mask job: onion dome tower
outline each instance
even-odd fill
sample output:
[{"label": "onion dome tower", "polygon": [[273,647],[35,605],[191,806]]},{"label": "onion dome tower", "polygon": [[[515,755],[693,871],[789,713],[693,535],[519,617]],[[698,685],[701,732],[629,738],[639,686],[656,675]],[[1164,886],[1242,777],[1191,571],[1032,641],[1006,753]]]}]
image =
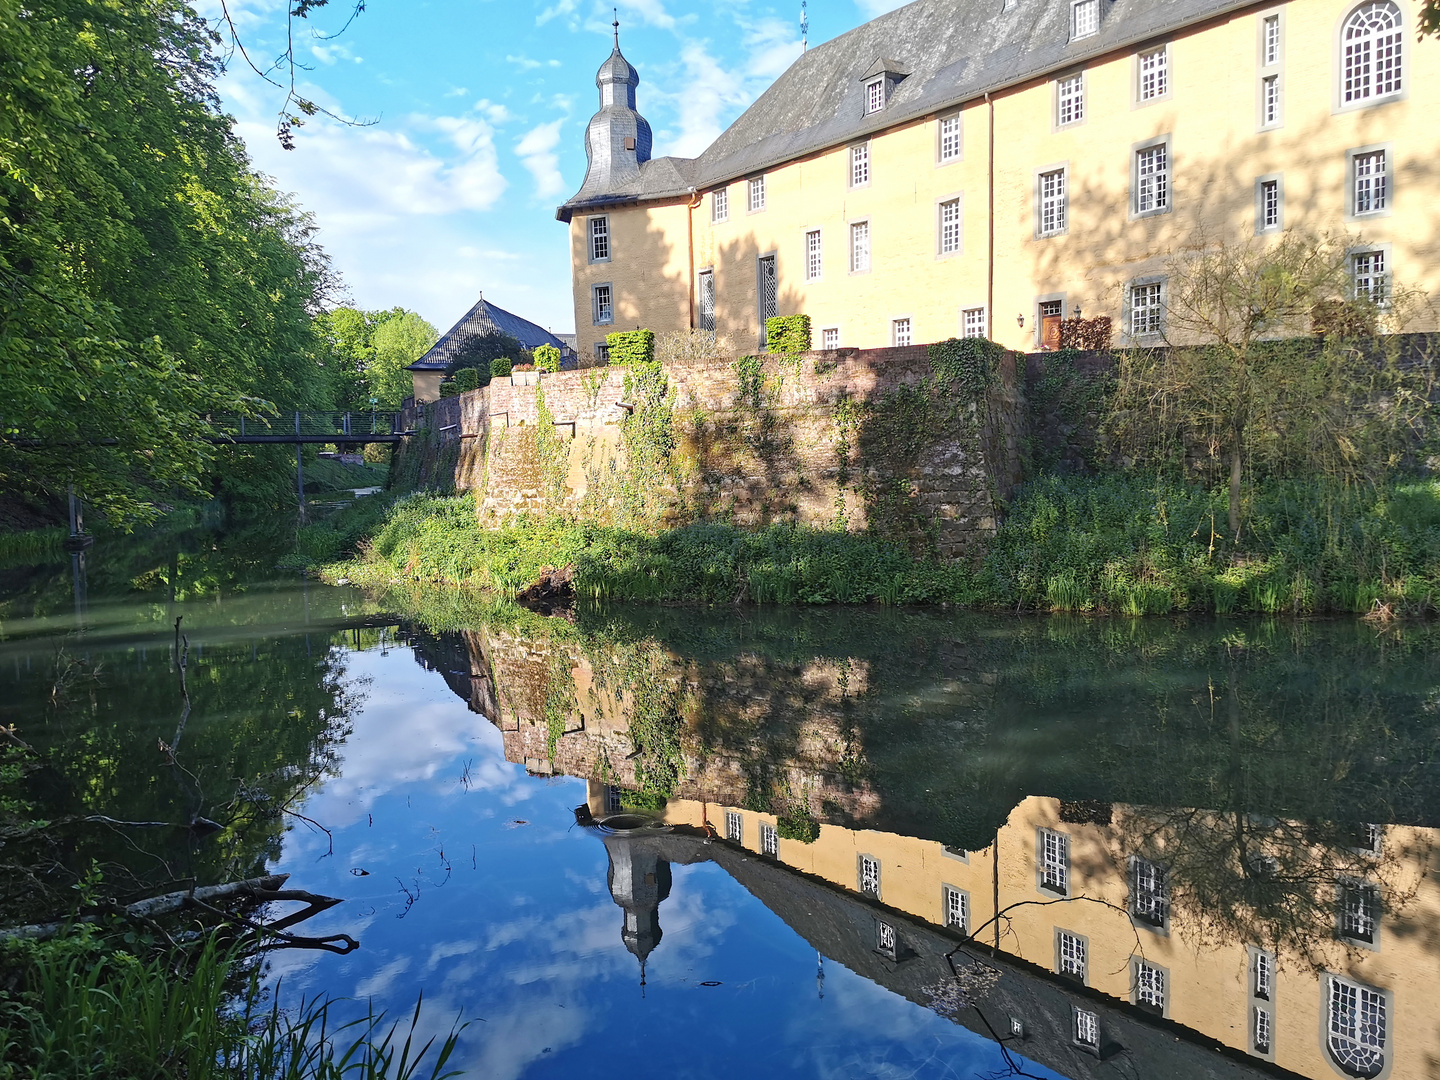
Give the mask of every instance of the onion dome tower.
[{"label": "onion dome tower", "polygon": [[583,184],[573,201],[581,201],[631,189],[638,183],[640,164],[651,159],[652,133],[649,123],[636,111],[636,88],[639,82],[639,74],[623,56],[618,45],[618,17],[613,24],[615,36],[614,50],[597,72],[596,83],[599,89],[600,107],[588,124],[586,135],[587,173]]}]

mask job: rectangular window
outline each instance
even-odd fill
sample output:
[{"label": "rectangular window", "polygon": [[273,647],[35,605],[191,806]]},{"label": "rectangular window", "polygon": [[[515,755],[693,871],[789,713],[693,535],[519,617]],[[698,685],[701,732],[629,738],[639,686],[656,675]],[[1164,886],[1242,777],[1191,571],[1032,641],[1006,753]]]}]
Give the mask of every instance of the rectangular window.
[{"label": "rectangular window", "polygon": [[806,272],[805,276],[807,281],[815,281],[820,280],[822,273],[822,253],[821,234],[820,230],[812,230],[805,233],[806,256]]},{"label": "rectangular window", "polygon": [[1271,1053],[1273,1036],[1273,1023],[1270,1011],[1263,1008],[1255,1008],[1254,1013],[1253,1036],[1253,1049],[1255,1053],[1267,1055]]},{"label": "rectangular window", "polygon": [[892,345],[896,347],[903,347],[911,345],[911,320],[907,318],[892,320]]},{"label": "rectangular window", "polygon": [[1158,283],[1139,284],[1131,286],[1131,335],[1136,338],[1160,334],[1163,328],[1162,307],[1162,285]]},{"label": "rectangular window", "polygon": [[1099,24],[1099,0],[1077,0],[1072,4],[1071,17],[1071,39],[1074,40],[1090,36],[1098,32]]},{"label": "rectangular window", "polygon": [[821,335],[821,343],[822,349],[829,350],[839,349],[840,345],[840,329],[837,327],[822,328]]},{"label": "rectangular window", "polygon": [[761,848],[762,854],[771,857],[778,857],[778,833],[775,827],[762,823],[760,827]]},{"label": "rectangular window", "polygon": [[881,110],[885,103],[885,95],[884,78],[872,80],[866,87],[866,114],[873,113]]},{"label": "rectangular window", "polygon": [[599,342],[595,342],[595,348],[597,365],[604,366],[609,364],[609,356],[610,352],[608,344]]},{"label": "rectangular window", "polygon": [[612,785],[606,787],[605,804],[605,808],[608,813],[617,813],[622,809],[621,798],[621,790],[617,787]]},{"label": "rectangular window", "polygon": [[1041,888],[1064,895],[1068,893],[1068,859],[1069,847],[1067,835],[1048,829],[1041,829],[1040,833],[1039,872]]},{"label": "rectangular window", "polygon": [[1168,885],[1165,867],[1137,857],[1132,864],[1132,915],[1137,919],[1154,926],[1163,926],[1168,916]]},{"label": "rectangular window", "polygon": [[1262,60],[1263,66],[1268,67],[1274,66],[1279,62],[1280,54],[1280,19],[1278,13],[1264,17],[1262,31]]},{"label": "rectangular window", "polygon": [[870,171],[869,142],[853,145],[850,149],[850,181],[852,188],[867,185],[870,178]]},{"label": "rectangular window", "polygon": [[1353,192],[1353,212],[1356,216],[1384,211],[1387,207],[1387,155],[1383,149],[1366,153],[1355,154],[1352,158]]},{"label": "rectangular window", "polygon": [[880,891],[880,864],[879,860],[867,855],[861,855],[859,871],[859,891],[867,895],[878,898]]},{"label": "rectangular window", "polygon": [[868,222],[855,222],[850,225],[850,269],[852,273],[869,271],[870,267],[870,238]]},{"label": "rectangular window", "polygon": [[945,904],[944,917],[946,926],[958,930],[963,933],[968,931],[969,918],[967,893],[946,885],[944,894]]},{"label": "rectangular window", "polygon": [[1142,102],[1157,99],[1164,96],[1168,91],[1168,46],[1139,54],[1139,65],[1138,100]]},{"label": "rectangular window", "polygon": [[761,176],[752,178],[748,182],[748,206],[749,212],[763,211],[766,206],[766,192],[765,177]]},{"label": "rectangular window", "polygon": [[1168,208],[1168,157],[1167,146],[1163,143],[1136,151],[1135,213],[1139,214],[1154,213]]},{"label": "rectangular window", "polygon": [[1261,116],[1262,126],[1268,127],[1278,125],[1280,118],[1280,88],[1278,75],[1271,75],[1262,79],[1261,86]]},{"label": "rectangular window", "polygon": [[887,922],[879,921],[877,925],[876,946],[877,950],[889,959],[895,959],[897,952],[897,937],[895,927]]},{"label": "rectangular window", "polygon": [[1267,231],[1279,228],[1281,219],[1280,206],[1280,185],[1278,179],[1261,181],[1259,189],[1259,231]]},{"label": "rectangular window", "polygon": [[958,114],[941,118],[939,122],[939,160],[942,164],[960,159],[962,150],[961,131],[961,117]]},{"label": "rectangular window", "polygon": [[722,188],[712,193],[712,221],[718,223],[728,220],[728,188]]},{"label": "rectangular window", "polygon": [[726,811],[726,838],[736,843],[743,843],[743,818],[739,812]]},{"label": "rectangular window", "polygon": [[1095,1012],[1072,1006],[1073,1012],[1074,1041],[1078,1044],[1092,1050],[1098,1050],[1100,1041],[1098,1016]]},{"label": "rectangular window", "polygon": [[606,284],[593,287],[593,320],[596,325],[613,323],[614,319],[612,286]]},{"label": "rectangular window", "polygon": [[760,343],[763,347],[766,341],[766,320],[778,316],[778,274],[775,255],[761,256],[757,261],[758,317],[760,329]]},{"label": "rectangular window", "polygon": [[716,329],[716,296],[714,275],[713,271],[706,270],[699,273],[698,302],[698,328],[703,331],[713,333]]},{"label": "rectangular window", "polygon": [[590,232],[590,258],[592,262],[608,260],[610,256],[610,240],[607,216],[589,218]]},{"label": "rectangular window", "polygon": [[1267,1001],[1273,1000],[1274,990],[1274,956],[1269,953],[1256,951],[1252,966],[1252,996]]},{"label": "rectangular window", "polygon": [[958,198],[941,202],[939,206],[939,253],[943,255],[959,253],[962,248],[961,204]]},{"label": "rectangular window", "polygon": [[1057,126],[1064,126],[1083,121],[1085,117],[1084,82],[1082,73],[1057,80],[1056,88],[1057,114]]},{"label": "rectangular window", "polygon": [[1356,299],[1365,299],[1377,304],[1383,303],[1387,295],[1387,281],[1384,251],[1377,250],[1355,253],[1352,257],[1352,275]]},{"label": "rectangular window", "polygon": [[1051,236],[1065,232],[1067,228],[1067,210],[1066,171],[1062,169],[1039,174],[1039,231],[1041,236]]},{"label": "rectangular window", "polygon": [[970,338],[983,338],[987,336],[986,315],[985,307],[963,309],[962,316],[962,323],[963,337]]},{"label": "rectangular window", "polygon": [[1135,998],[1136,1004],[1163,1014],[1165,1005],[1166,983],[1166,974],[1163,969],[1143,960],[1137,960],[1135,967]]},{"label": "rectangular window", "polygon": [[1060,929],[1057,933],[1057,969],[1059,974],[1070,976],[1084,982],[1086,977],[1087,953],[1087,944],[1084,938]]},{"label": "rectangular window", "polygon": [[1379,912],[1379,900],[1378,889],[1371,884],[1353,883],[1341,886],[1340,923],[1340,935],[1345,938],[1374,944]]}]

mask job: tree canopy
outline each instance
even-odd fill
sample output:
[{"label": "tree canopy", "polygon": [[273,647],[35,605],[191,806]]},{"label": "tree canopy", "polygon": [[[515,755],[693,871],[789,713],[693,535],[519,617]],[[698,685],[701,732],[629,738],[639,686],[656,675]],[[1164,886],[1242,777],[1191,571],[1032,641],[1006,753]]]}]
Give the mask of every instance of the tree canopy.
[{"label": "tree canopy", "polygon": [[363,410],[370,407],[371,398],[384,409],[397,409],[412,390],[412,380],[405,368],[425,353],[439,338],[436,329],[418,314],[399,307],[383,311],[363,311],[350,307],[339,307],[319,316],[317,321],[332,358],[330,365],[339,387],[338,398],[347,408]]}]

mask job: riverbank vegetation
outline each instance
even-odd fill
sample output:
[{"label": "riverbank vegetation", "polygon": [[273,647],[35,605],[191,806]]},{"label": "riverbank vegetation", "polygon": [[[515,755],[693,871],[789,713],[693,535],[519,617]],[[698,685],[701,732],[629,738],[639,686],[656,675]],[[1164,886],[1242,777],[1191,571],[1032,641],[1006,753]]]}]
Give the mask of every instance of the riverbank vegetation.
[{"label": "riverbank vegetation", "polygon": [[[1237,545],[1228,535],[1229,491],[1132,476],[1044,477],[1022,488],[981,561],[954,564],[915,556],[897,545],[860,534],[783,525],[752,531],[705,523],[652,534],[549,519],[520,521],[497,531],[478,526],[473,496],[411,495],[386,506],[376,502],[309,530],[304,539],[312,565],[332,560],[326,573],[375,584],[445,581],[511,595],[536,579],[545,567],[573,567],[573,588],[583,598],[671,602],[783,604],[867,603],[900,604],[944,603],[985,608],[1148,614],[1189,611],[1282,613],[1369,612],[1381,606],[1392,612],[1429,613],[1440,605],[1440,482],[1400,479],[1372,489],[1282,480],[1256,484],[1246,507],[1246,526]],[[335,557],[349,546],[358,554],[346,562]]]}]

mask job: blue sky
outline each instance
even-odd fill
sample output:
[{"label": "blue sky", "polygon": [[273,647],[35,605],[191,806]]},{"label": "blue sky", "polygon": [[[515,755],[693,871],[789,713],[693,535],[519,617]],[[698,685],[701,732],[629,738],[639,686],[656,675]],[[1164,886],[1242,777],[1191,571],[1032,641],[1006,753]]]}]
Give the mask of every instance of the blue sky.
[{"label": "blue sky", "polygon": [[[300,92],[341,115],[374,119],[369,127],[346,127],[317,117],[301,131],[294,151],[282,151],[274,137],[275,115],[283,96],[235,63],[221,89],[256,165],[317,218],[321,236],[357,305],[368,309],[402,305],[418,311],[443,332],[472,304],[477,294],[560,333],[573,330],[566,228],[554,219],[554,209],[580,186],[585,168],[583,129],[598,105],[593,75],[611,48],[611,0],[368,0],[366,11],[337,39],[320,36],[339,27],[351,5],[334,0],[308,25],[296,51],[308,66]],[[782,6],[756,0],[713,5],[687,0],[620,0],[621,48],[642,75],[637,103],[655,131],[655,154],[697,155],[799,55],[799,0]],[[811,45],[827,40],[894,6],[900,0],[813,0],[809,8]],[[283,43],[284,0],[230,0],[254,57],[273,56]],[[197,6],[207,15],[220,4],[211,0]]]}]

